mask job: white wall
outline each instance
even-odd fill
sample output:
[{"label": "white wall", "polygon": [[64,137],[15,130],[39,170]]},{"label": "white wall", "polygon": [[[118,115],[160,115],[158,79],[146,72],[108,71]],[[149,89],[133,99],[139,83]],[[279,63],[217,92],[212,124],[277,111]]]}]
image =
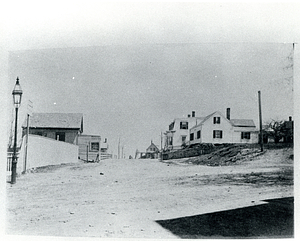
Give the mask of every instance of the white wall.
[{"label": "white wall", "polygon": [[[78,135],[78,140],[79,152],[78,157],[79,155],[80,159],[85,160],[87,159],[87,145],[88,147],[88,159],[91,160],[96,161],[97,157],[99,158],[101,146],[101,138],[100,136],[86,135],[80,135],[79,137]],[[94,150],[91,150],[91,143],[93,142],[98,142],[99,144],[99,149],[98,151]]]},{"label": "white wall", "polygon": [[[204,122],[202,127],[201,136],[202,142],[207,143],[231,143],[233,142],[232,137],[233,128],[226,118],[225,118],[218,113],[213,114],[209,119]],[[213,138],[213,130],[222,130],[222,138]],[[221,123],[219,124],[213,124],[213,117],[221,117]]]},{"label": "white wall", "polygon": [[[199,125],[195,127],[190,130],[190,134],[193,133],[194,133],[194,140],[189,142],[191,143],[189,144],[194,144],[203,142],[202,141],[202,125]],[[200,131],[200,137],[201,138],[197,139],[197,132]]]},{"label": "white wall", "polygon": [[236,143],[258,143],[258,133],[256,132],[251,132],[250,135],[250,139],[241,139],[241,131],[235,131],[233,134],[233,142]]},{"label": "white wall", "polygon": [[[71,163],[78,162],[78,146],[68,143],[40,136],[34,135],[29,135],[28,138],[27,161],[26,168],[27,170],[31,168],[44,166],[51,165],[56,165],[64,163]],[[25,148],[25,144],[26,136],[24,136],[17,167],[18,174],[24,170]]]},{"label": "white wall", "polygon": [[[188,117],[190,118],[175,119],[174,129],[172,130],[176,130],[176,131],[173,136],[173,147],[174,149],[179,148],[180,150],[182,143],[182,136],[186,136],[186,142],[190,141],[189,140],[189,133],[190,128],[196,125],[197,119],[194,117]],[[188,123],[188,127],[189,129],[180,129],[180,122],[184,122],[187,121]]]}]

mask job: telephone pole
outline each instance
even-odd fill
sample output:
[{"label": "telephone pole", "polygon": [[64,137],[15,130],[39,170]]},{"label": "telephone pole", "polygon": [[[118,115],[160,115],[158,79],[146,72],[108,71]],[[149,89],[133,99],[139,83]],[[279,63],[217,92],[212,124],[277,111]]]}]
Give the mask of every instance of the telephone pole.
[{"label": "telephone pole", "polygon": [[120,138],[119,136],[118,149],[118,159],[120,159]]},{"label": "telephone pole", "polygon": [[28,144],[29,128],[29,121],[30,117],[32,114],[33,107],[33,103],[30,99],[28,102],[27,111],[28,109],[27,116],[27,123],[26,136],[25,153],[24,162],[24,166],[23,173],[26,173],[27,165],[27,158],[28,148]]},{"label": "telephone pole", "polygon": [[261,103],[261,93],[262,92],[258,91],[259,107],[259,114],[260,130],[260,135],[259,140],[261,148],[261,152],[263,152],[263,138],[262,123],[262,118]]},{"label": "telephone pole", "polygon": [[161,146],[160,157],[162,161],[163,159],[163,135],[161,130],[160,140],[161,138],[160,142],[161,140]]}]

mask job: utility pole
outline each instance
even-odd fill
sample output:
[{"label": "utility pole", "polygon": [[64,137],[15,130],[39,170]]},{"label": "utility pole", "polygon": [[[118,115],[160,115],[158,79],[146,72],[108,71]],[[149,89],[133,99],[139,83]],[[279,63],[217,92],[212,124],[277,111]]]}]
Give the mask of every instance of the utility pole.
[{"label": "utility pole", "polygon": [[162,146],[162,141],[163,143],[162,139],[163,135],[162,137],[162,131],[160,136],[161,138],[160,137],[161,141],[161,151],[163,149]]},{"label": "utility pole", "polygon": [[26,137],[25,152],[24,165],[23,169],[23,173],[26,173],[27,165],[27,157],[28,147],[28,143],[29,127],[29,116],[31,115],[27,114],[27,122]]},{"label": "utility pole", "polygon": [[33,102],[30,100],[29,99],[27,108],[28,110],[27,117],[27,121],[26,138],[25,153],[24,162],[24,166],[23,173],[26,173],[27,165],[27,158],[28,148],[28,144],[29,128],[29,121],[30,115],[32,115],[33,106]]},{"label": "utility pole", "polygon": [[258,91],[259,107],[259,114],[260,130],[260,138],[259,138],[260,140],[261,152],[263,152],[263,139],[262,124],[262,118],[261,103],[261,93],[262,92]]},{"label": "utility pole", "polygon": [[162,157],[163,153],[163,145],[162,147],[163,143],[163,135],[161,130],[161,136],[160,134],[161,139],[160,137],[161,141],[161,156],[160,157],[162,161],[163,159],[163,155]]},{"label": "utility pole", "polygon": [[120,138],[119,136],[118,149],[118,159],[120,159]]},{"label": "utility pole", "polygon": [[87,163],[88,161],[88,157],[89,149],[89,145],[87,145],[86,153]]}]

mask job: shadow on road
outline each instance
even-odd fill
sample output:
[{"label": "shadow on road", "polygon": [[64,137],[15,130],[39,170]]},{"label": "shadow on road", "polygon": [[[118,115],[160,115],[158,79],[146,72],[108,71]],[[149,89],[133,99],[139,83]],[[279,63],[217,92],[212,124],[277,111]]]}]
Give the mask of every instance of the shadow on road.
[{"label": "shadow on road", "polygon": [[169,230],[174,234],[182,238],[188,239],[215,238],[292,238],[294,234],[294,197],[289,197],[286,198],[262,200],[269,203],[254,206],[230,210],[185,217],[167,220],[161,220],[155,221],[164,228]]}]

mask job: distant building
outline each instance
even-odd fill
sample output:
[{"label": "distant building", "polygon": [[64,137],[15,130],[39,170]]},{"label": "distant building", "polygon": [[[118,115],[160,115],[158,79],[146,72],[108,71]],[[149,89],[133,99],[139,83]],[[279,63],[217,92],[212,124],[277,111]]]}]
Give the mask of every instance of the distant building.
[{"label": "distant building", "polygon": [[108,142],[106,137],[103,142],[101,144],[100,150],[100,154],[101,160],[113,158],[112,154],[109,154],[108,151],[109,147]]},{"label": "distant building", "polygon": [[100,151],[101,137],[98,135],[80,135],[78,138],[79,153],[78,156],[79,159],[87,161],[91,161],[96,162],[100,160]]},{"label": "distant building", "polygon": [[149,158],[154,159],[158,158],[159,153],[159,149],[151,140],[151,142],[150,146],[146,149],[146,158]]},{"label": "distant building", "polygon": [[[274,127],[271,127],[270,124],[265,125],[261,126],[263,127],[263,137],[264,143],[282,142],[287,143],[293,143],[294,129],[294,121],[293,121],[291,116],[290,116],[288,121],[278,121],[278,126]],[[276,138],[277,136],[277,140]]]},{"label": "distant building", "polygon": [[[78,144],[78,137],[83,131],[83,114],[79,113],[33,113],[29,120],[29,134],[38,135],[57,140],[73,144]],[[22,126],[23,130],[22,136],[26,135],[27,131],[27,123],[26,120]]]},{"label": "distant building", "polygon": [[293,139],[294,133],[293,135],[294,131],[293,132],[294,128],[294,121],[292,120],[292,116],[290,116],[288,121],[284,121],[283,125],[282,126],[282,131],[284,135],[283,140],[284,142],[289,143],[293,143]]},{"label": "distant building", "polygon": [[136,154],[135,158],[139,157],[139,158],[156,159],[159,157],[159,152],[160,152],[158,147],[151,141],[151,142],[150,146],[146,149],[146,152],[138,152],[138,151],[137,149]]}]

